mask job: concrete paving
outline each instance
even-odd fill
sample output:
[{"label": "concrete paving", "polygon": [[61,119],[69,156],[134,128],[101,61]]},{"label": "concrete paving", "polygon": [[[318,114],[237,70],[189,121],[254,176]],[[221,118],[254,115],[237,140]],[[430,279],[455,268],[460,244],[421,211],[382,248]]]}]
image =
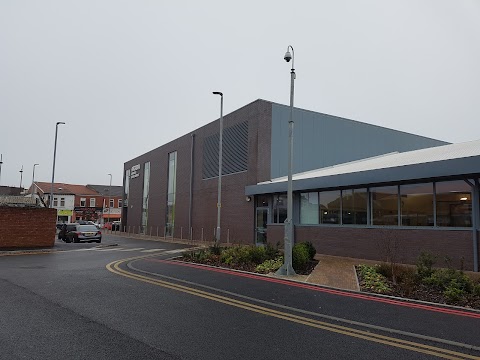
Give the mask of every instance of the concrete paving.
[{"label": "concrete paving", "polygon": [[338,288],[342,289],[360,291],[355,269],[355,265],[362,264],[374,264],[378,262],[361,259],[349,258],[317,254],[315,257],[319,262],[313,271],[305,280],[306,282]]}]

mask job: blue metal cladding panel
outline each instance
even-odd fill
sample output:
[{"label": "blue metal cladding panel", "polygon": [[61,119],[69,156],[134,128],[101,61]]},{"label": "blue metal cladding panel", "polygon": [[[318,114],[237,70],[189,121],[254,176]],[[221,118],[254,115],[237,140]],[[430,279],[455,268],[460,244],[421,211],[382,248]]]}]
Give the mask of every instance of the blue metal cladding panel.
[{"label": "blue metal cladding panel", "polygon": [[[393,152],[401,152],[449,144],[445,142],[425,137],[333,116],[300,109],[294,108],[293,116],[294,124],[294,150],[293,173],[297,173]],[[271,179],[287,175],[288,166],[287,162],[288,148],[288,123],[290,108],[284,105],[272,104],[272,135],[271,158]]]}]

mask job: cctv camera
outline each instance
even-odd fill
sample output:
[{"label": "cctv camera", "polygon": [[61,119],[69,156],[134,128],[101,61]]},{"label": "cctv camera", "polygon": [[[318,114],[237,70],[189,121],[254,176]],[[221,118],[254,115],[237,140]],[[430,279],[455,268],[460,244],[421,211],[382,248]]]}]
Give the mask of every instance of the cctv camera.
[{"label": "cctv camera", "polygon": [[284,59],[287,63],[288,62],[292,59],[292,56],[290,52],[288,50],[285,54]]}]

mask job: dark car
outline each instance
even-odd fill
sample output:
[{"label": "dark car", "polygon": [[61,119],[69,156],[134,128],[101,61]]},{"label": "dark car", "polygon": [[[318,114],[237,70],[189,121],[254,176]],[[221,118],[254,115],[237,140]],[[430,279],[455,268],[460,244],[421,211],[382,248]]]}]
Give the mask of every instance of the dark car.
[{"label": "dark car", "polygon": [[102,234],[100,230],[94,225],[90,225],[74,224],[75,228],[67,232],[66,237],[66,242],[72,242],[76,243],[84,241],[91,242],[95,242],[100,243],[102,238]]},{"label": "dark car", "polygon": [[67,241],[67,237],[66,236],[69,231],[74,231],[76,228],[77,223],[62,223],[58,228],[59,230],[58,235],[58,239],[60,239],[64,241]]}]

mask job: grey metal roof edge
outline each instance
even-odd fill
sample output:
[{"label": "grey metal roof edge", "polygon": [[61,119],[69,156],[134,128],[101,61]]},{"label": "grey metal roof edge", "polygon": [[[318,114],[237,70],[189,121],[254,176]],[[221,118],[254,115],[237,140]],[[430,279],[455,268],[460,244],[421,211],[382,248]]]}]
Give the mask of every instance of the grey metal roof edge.
[{"label": "grey metal roof edge", "polygon": [[[471,157],[445,160],[429,163],[424,163],[358,172],[306,179],[295,180],[292,184],[294,191],[298,191],[314,189],[365,186],[388,183],[409,181],[459,177],[465,176],[470,177],[476,177],[480,176],[480,156],[473,156]],[[282,192],[287,192],[287,181],[274,183],[246,186],[245,191],[245,195],[253,195]]]}]

